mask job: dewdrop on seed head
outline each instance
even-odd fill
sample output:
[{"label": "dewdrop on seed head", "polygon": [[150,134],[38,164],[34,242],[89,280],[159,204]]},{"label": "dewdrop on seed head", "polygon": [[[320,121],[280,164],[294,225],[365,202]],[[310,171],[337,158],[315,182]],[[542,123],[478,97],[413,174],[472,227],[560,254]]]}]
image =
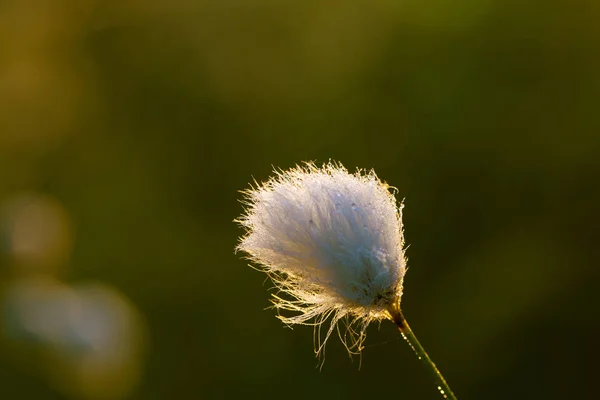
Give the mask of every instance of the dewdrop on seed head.
[{"label": "dewdrop on seed head", "polygon": [[[401,209],[387,184],[381,182],[373,171],[350,173],[340,164],[330,163],[319,168],[311,163],[278,173],[265,183],[245,191],[245,212],[237,221],[247,230],[236,249],[244,252],[269,275],[279,290],[272,298],[275,309],[296,312],[291,316],[278,316],[287,325],[301,324],[314,325],[317,333],[316,352],[321,353],[327,340],[340,320],[345,319],[347,329],[345,335],[338,329],[339,335],[350,353],[360,353],[369,322],[391,318],[388,309],[399,303],[406,266],[403,248],[404,243],[402,230]],[[330,325],[321,341],[320,326],[330,318]]]}]

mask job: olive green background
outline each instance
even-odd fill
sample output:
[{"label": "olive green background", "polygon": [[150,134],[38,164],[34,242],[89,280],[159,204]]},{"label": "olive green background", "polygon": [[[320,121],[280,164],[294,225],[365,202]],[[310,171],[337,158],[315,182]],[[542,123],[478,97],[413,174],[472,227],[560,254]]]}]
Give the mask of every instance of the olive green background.
[{"label": "olive green background", "polygon": [[[240,193],[252,179],[267,180],[275,166],[285,169],[303,161],[339,161],[349,168],[372,168],[405,199],[404,219],[409,265],[402,306],[410,324],[460,399],[598,399],[600,324],[598,319],[600,195],[600,3],[591,0],[507,1],[492,0],[210,1],[10,1],[0,2],[0,200],[24,191],[53,195],[66,209],[77,233],[66,280],[98,279],[120,289],[143,313],[150,333],[144,376],[131,399],[279,398],[292,399],[439,399],[428,376],[390,322],[370,326],[363,357],[350,360],[336,337],[329,342],[324,367],[319,371],[310,327],[285,328],[268,308],[270,283],[233,251],[241,231],[233,221],[241,212]],[[66,399],[35,372],[0,354],[0,399]]]}]

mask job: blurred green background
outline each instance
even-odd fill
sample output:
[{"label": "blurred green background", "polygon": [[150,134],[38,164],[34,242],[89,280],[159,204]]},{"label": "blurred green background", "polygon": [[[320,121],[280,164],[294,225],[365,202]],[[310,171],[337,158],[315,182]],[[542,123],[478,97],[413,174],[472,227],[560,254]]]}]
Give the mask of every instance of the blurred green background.
[{"label": "blurred green background", "polygon": [[0,2],[0,277],[1,298],[0,399],[194,399],[213,398],[362,399],[366,398],[437,399],[439,394],[391,322],[370,327],[363,358],[350,361],[338,338],[329,341],[324,369],[318,370],[309,326],[288,330],[267,309],[270,283],[232,251],[242,230],[232,222],[242,211],[239,192],[253,179],[266,180],[275,166],[285,169],[305,160],[342,162],[348,169],[372,168],[405,199],[404,217],[409,263],[402,304],[408,320],[460,399],[597,399],[600,349],[598,245],[600,220],[600,3],[595,0],[504,1],[392,0],[316,1],[234,0],[9,0]]}]

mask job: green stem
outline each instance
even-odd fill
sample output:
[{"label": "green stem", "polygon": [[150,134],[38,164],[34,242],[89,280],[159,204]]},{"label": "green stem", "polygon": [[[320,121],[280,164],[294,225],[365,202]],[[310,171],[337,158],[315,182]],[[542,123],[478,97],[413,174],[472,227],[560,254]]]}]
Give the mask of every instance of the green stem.
[{"label": "green stem", "polygon": [[423,363],[434,379],[440,392],[445,399],[456,400],[456,397],[450,388],[443,376],[420,343],[414,334],[403,315],[403,314],[398,305],[390,308],[389,311],[393,321],[397,326],[405,340],[407,341],[417,356]]}]

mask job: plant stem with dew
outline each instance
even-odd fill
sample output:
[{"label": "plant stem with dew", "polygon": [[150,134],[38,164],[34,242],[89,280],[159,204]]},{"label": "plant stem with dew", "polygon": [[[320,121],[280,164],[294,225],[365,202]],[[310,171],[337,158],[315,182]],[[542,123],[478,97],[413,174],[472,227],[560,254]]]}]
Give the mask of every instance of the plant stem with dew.
[{"label": "plant stem with dew", "polygon": [[443,376],[420,343],[414,334],[403,315],[397,303],[388,310],[393,321],[397,326],[405,340],[406,340],[417,356],[423,363],[426,368],[433,377],[437,385],[437,387],[444,399],[457,400],[456,397],[450,388]]}]

